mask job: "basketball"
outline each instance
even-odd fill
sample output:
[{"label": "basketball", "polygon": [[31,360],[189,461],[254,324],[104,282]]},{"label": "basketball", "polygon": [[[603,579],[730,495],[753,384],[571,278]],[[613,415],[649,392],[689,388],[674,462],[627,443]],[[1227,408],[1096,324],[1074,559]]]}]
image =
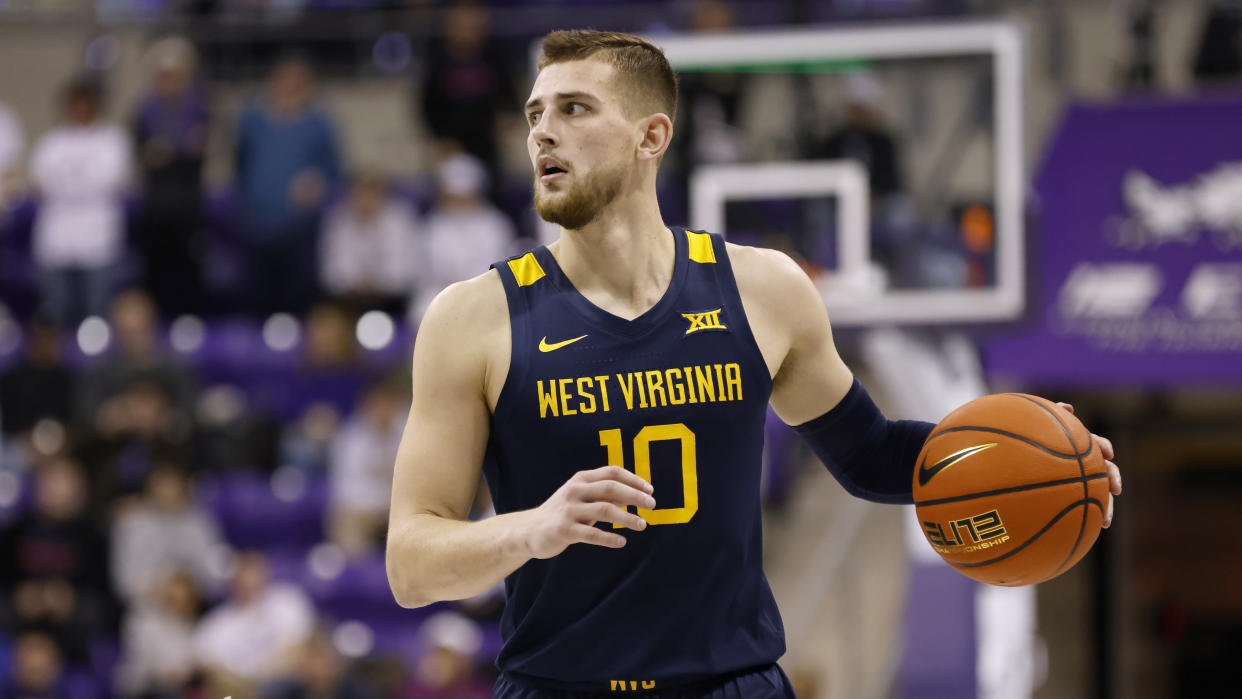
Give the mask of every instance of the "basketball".
[{"label": "basketball", "polygon": [[993,585],[1018,586],[1050,580],[1075,565],[1096,542],[1105,513],[1109,489],[1105,460],[1089,432],[1074,415],[1051,402],[1035,396],[1012,393],[985,396],[959,407],[940,422],[924,444],[914,474],[913,490],[918,520],[927,540],[946,562],[968,577]]}]

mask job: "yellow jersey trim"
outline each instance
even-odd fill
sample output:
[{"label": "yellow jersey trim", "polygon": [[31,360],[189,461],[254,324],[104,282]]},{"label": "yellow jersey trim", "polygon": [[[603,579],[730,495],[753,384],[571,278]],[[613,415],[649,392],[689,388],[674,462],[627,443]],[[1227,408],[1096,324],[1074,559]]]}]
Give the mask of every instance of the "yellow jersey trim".
[{"label": "yellow jersey trim", "polygon": [[716,263],[716,259],[710,234],[706,233],[698,233],[687,231],[688,246],[689,258],[693,261],[699,263]]},{"label": "yellow jersey trim", "polygon": [[508,265],[519,287],[530,286],[545,276],[545,272],[533,254],[529,252],[519,258],[508,261]]}]

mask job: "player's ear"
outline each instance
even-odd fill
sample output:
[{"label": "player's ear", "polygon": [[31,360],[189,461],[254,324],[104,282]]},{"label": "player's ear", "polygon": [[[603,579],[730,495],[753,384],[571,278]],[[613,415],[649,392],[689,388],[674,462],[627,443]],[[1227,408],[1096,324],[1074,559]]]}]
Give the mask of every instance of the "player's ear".
[{"label": "player's ear", "polygon": [[643,119],[639,124],[641,129],[640,135],[641,139],[638,145],[638,155],[641,160],[659,159],[665,152],[671,143],[673,132],[673,125],[671,120],[665,113],[655,113]]}]

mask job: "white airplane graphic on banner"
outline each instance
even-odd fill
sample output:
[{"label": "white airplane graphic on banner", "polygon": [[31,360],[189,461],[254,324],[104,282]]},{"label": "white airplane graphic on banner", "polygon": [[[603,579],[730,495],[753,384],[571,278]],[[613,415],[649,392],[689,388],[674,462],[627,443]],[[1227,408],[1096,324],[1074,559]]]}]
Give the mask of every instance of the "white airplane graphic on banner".
[{"label": "white airplane graphic on banner", "polygon": [[1217,247],[1223,251],[1242,248],[1242,161],[1222,164],[1184,184],[1165,186],[1140,170],[1130,170],[1125,176],[1122,186],[1123,196],[1130,214],[1129,219],[1109,231],[1112,242],[1121,247],[1136,249],[1174,243],[1192,245],[1198,242],[1200,230],[1209,230]]}]

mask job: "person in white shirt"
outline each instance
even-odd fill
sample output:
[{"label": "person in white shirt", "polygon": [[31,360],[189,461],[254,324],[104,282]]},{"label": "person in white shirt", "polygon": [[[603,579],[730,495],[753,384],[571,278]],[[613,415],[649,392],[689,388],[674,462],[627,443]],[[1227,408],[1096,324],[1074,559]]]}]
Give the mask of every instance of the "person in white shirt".
[{"label": "person in white shirt", "polygon": [[181,696],[196,667],[194,634],[201,602],[193,577],[186,571],[173,570],[162,576],[143,599],[134,601],[128,609],[122,627],[122,658],[116,677],[117,691],[124,696]]},{"label": "person in white shirt", "polygon": [[415,249],[419,226],[415,212],[409,204],[391,195],[389,183],[380,175],[364,174],[354,179],[347,197],[330,211],[325,220],[320,243],[320,273],[322,288],[360,310],[375,308],[392,310],[394,305],[398,308],[412,290],[415,276]]},{"label": "person in white shirt", "polygon": [[115,269],[124,251],[124,223],[122,195],[128,181],[131,148],[128,136],[121,128],[101,121],[103,90],[95,80],[85,77],[70,84],[64,96],[65,123],[42,136],[32,154],[30,174],[40,200],[34,228],[33,255],[42,279],[43,302],[52,317],[61,325],[72,323],[87,315],[102,315],[107,307]]},{"label": "person in white shirt", "polygon": [[140,500],[117,517],[113,529],[111,567],[114,589],[130,602],[150,596],[156,585],[164,580],[171,571],[182,571],[191,577],[198,588],[212,594],[224,583],[216,574],[216,557],[228,551],[219,527],[210,512],[194,504],[188,473],[172,463],[158,463],[147,476],[145,493]]},{"label": "person in white shirt", "polygon": [[390,381],[382,381],[367,388],[358,407],[334,437],[330,452],[330,481],[331,507],[329,513],[330,538],[350,555],[360,555],[377,549],[387,526],[394,464],[408,410],[408,396]]},{"label": "person in white shirt", "polygon": [[230,598],[213,609],[205,616],[195,633],[194,643],[197,661],[216,688],[235,694],[249,694],[265,683],[287,674],[293,667],[299,646],[312,635],[316,621],[314,609],[305,592],[294,584],[270,582],[267,561],[261,553],[250,552],[239,555]]},{"label": "person in white shirt", "polygon": [[509,218],[486,199],[488,177],[485,167],[476,159],[464,153],[448,157],[440,164],[436,173],[438,195],[435,207],[427,219],[422,271],[419,277],[419,288],[411,308],[411,320],[418,320],[437,293],[452,283],[471,278],[487,270],[492,261],[504,258],[516,251],[515,230]]}]

